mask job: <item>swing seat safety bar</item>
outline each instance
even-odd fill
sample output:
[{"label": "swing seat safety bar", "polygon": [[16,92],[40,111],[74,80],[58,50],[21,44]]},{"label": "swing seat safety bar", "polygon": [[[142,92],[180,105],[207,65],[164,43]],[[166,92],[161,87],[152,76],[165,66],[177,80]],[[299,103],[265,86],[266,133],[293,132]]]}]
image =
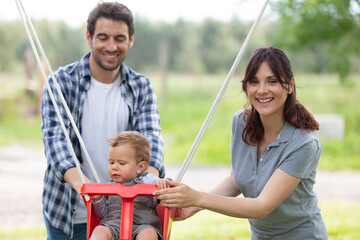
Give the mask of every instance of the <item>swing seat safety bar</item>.
[{"label": "swing seat safety bar", "polygon": [[[133,211],[134,201],[137,196],[153,196],[153,192],[159,189],[153,184],[137,184],[133,186],[126,186],[116,183],[84,183],[81,188],[81,192],[80,193],[84,201],[87,208],[87,239],[89,239],[95,227],[99,224],[100,220],[94,214],[91,200],[94,195],[102,195],[106,196],[111,195],[116,195],[122,197],[122,212],[120,224],[120,240],[132,240]],[[170,217],[170,209],[160,204],[157,207],[158,215],[161,223],[163,236],[163,240],[169,240],[170,238],[172,220]],[[89,195],[90,199],[86,201],[85,195]]]}]

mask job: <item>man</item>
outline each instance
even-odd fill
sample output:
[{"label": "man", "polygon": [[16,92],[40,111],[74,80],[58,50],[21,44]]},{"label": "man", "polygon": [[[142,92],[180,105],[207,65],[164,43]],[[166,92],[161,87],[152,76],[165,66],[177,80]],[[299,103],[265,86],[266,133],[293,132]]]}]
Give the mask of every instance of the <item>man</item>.
[{"label": "man", "polygon": [[[97,5],[89,15],[87,22],[86,40],[92,50],[77,61],[59,69],[54,73],[76,124],[80,132],[91,159],[102,183],[110,180],[107,171],[108,152],[109,152],[108,140],[119,132],[127,130],[138,131],[149,140],[151,147],[151,160],[149,168],[149,172],[161,177],[165,175],[163,163],[163,139],[161,135],[160,122],[156,96],[149,80],[144,76],[135,72],[123,63],[128,49],[132,47],[134,40],[134,27],[132,13],[127,7],[119,3],[105,2]],[[74,161],[70,153],[52,103],[46,88],[44,88],[41,107],[43,140],[48,164],[45,174],[43,196],[44,217],[48,235],[48,239],[86,239],[86,208],[79,195],[82,182]],[[81,169],[85,175],[88,182],[94,182],[94,178],[73,129],[62,105],[57,101],[77,157],[81,163]],[[52,87],[54,83],[50,77],[49,83]]]}]

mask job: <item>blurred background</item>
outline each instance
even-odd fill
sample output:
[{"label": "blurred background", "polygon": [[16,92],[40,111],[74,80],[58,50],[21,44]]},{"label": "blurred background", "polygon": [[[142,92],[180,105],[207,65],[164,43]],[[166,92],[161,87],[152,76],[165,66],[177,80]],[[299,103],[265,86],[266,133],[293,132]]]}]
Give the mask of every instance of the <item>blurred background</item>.
[{"label": "blurred background", "polygon": [[[285,51],[292,64],[297,87],[297,97],[316,117],[320,124],[322,152],[318,170],[324,172],[360,173],[360,86],[360,0],[277,0],[270,2],[248,46],[237,70],[192,162],[192,166],[230,166],[230,151],[229,147],[232,115],[239,109],[243,108],[246,100],[240,84],[248,58],[256,48],[270,45],[278,47]],[[150,78],[158,96],[162,130],[165,140],[165,163],[170,166],[180,166],[192,144],[216,96],[264,1],[258,0],[195,1],[131,0],[122,2],[131,9],[135,17],[135,44],[129,51],[125,63],[136,71],[143,73]],[[13,146],[42,151],[42,140],[40,128],[39,103],[43,81],[38,69],[14,1],[6,0],[0,2],[0,149]],[[81,58],[89,49],[85,37],[87,15],[98,1],[69,1],[23,0],[24,6],[33,23],[53,70]],[[328,226],[330,239],[360,239],[360,200],[347,203],[326,201],[321,204],[327,214],[324,218]],[[227,228],[221,232],[231,232],[224,239],[249,239],[248,222],[211,215],[214,220],[226,224]],[[200,218],[190,234],[174,239],[220,239],[213,234],[204,235],[215,222],[206,222],[211,218],[206,215]],[[0,239],[18,239],[15,234],[23,231],[0,228]],[[44,228],[30,230],[31,234],[41,234],[36,237],[27,239],[44,239]],[[338,211],[342,212],[341,219]]]}]

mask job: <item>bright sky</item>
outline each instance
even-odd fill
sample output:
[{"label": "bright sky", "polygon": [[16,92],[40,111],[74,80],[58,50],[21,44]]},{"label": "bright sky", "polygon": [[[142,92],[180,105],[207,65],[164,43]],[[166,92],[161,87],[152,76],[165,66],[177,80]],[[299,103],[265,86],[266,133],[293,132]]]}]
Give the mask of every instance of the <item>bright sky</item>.
[{"label": "bright sky", "polygon": [[[186,20],[190,20],[199,22],[205,18],[209,17],[223,21],[229,21],[234,15],[243,20],[254,20],[258,14],[265,0],[225,0],[221,1],[209,0],[183,0],[179,1],[171,0],[117,0],[126,5],[134,14],[154,21],[159,20],[170,22],[174,21],[181,17]],[[74,27],[77,27],[86,22],[87,16],[92,9],[98,2],[98,0],[21,0],[27,13],[31,18],[38,19],[46,18],[50,20],[62,20]],[[0,0],[0,21],[21,19],[16,6],[15,0]],[[269,6],[267,6],[264,16],[269,15]]]}]

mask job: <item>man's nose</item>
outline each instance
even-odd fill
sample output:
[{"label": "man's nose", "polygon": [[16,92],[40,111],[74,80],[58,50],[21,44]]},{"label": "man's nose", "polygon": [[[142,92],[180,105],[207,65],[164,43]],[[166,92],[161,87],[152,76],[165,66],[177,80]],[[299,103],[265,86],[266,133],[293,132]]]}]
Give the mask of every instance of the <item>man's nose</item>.
[{"label": "man's nose", "polygon": [[107,51],[112,52],[116,51],[117,47],[116,43],[113,39],[109,39],[106,45],[106,47]]}]

